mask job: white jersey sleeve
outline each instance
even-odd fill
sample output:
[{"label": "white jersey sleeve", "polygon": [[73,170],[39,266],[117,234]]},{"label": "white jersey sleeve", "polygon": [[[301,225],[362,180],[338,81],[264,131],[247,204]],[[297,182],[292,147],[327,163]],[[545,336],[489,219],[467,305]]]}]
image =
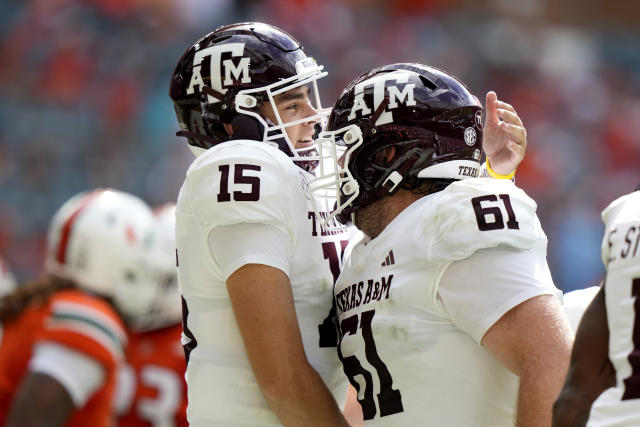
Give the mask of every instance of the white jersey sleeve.
[{"label": "white jersey sleeve", "polygon": [[425,240],[434,235],[428,248],[428,256],[432,259],[445,259],[453,261],[444,274],[435,291],[441,296],[456,326],[471,335],[478,344],[487,330],[509,310],[524,301],[538,295],[547,294],[562,295],[553,283],[546,260],[546,238],[536,214],[536,203],[511,182],[489,179],[476,179],[456,182],[436,196],[435,224],[427,224]]},{"label": "white jersey sleeve", "polygon": [[521,190],[509,181],[480,178],[455,182],[441,192],[436,194],[437,200],[435,213],[425,225],[425,239],[429,240],[427,257],[433,259],[446,259],[457,260],[466,258],[479,249],[502,245],[522,249],[534,249],[546,255],[547,238],[536,215],[537,204]]},{"label": "white jersey sleeve", "polygon": [[489,328],[508,311],[519,304],[535,296],[548,294],[560,297],[561,293],[554,285],[546,260],[531,250],[523,250],[510,247],[494,247],[479,250],[466,259],[453,262],[444,273],[439,286],[439,294],[454,324],[469,335],[479,344]]},{"label": "white jersey sleeve", "polygon": [[288,159],[284,154],[263,143],[252,141],[237,141],[233,144],[220,146],[212,156],[201,156],[191,166],[181,195],[185,200],[182,206],[189,206],[192,210],[191,214],[200,221],[202,229],[209,231],[217,226],[230,225],[241,223],[256,223],[270,225],[281,229],[292,238],[290,227],[292,213],[290,208],[293,191],[292,184],[298,185],[298,177],[292,174],[291,169],[284,164]]},{"label": "white jersey sleeve", "polygon": [[568,319],[574,334],[575,335],[578,326],[586,309],[591,303],[600,288],[599,286],[593,286],[587,288],[574,290],[566,293],[563,296],[563,307]]},{"label": "white jersey sleeve", "polygon": [[[293,250],[290,240],[285,232],[270,225],[241,223],[232,225],[215,227],[209,237],[209,246],[216,262],[220,266],[225,280],[239,268],[247,264],[259,264],[271,266],[284,272],[287,276],[291,277],[291,262]],[[254,242],[251,246],[247,247],[246,241]]]},{"label": "white jersey sleeve", "polygon": [[29,367],[31,372],[43,373],[57,380],[68,392],[76,408],[83,407],[97,390],[104,384],[106,374],[104,368],[100,363],[84,354],[69,348],[53,342],[44,342],[36,345]]}]

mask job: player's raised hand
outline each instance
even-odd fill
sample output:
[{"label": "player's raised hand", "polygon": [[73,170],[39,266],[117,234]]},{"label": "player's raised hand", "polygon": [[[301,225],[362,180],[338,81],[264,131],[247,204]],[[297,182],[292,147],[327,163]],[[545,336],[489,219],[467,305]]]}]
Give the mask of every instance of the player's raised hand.
[{"label": "player's raised hand", "polygon": [[527,142],[526,129],[516,111],[510,104],[500,101],[494,91],[489,91],[486,96],[486,117],[483,135],[483,149],[487,157],[491,170],[500,175],[510,175],[524,158]]}]

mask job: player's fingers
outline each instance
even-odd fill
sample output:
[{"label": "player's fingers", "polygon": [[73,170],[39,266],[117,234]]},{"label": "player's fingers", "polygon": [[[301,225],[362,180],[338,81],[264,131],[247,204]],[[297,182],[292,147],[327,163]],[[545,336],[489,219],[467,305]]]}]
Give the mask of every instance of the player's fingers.
[{"label": "player's fingers", "polygon": [[501,122],[501,128],[512,136],[513,136],[513,141],[519,145],[526,147],[527,142],[526,133],[526,128],[505,122]]},{"label": "player's fingers", "polygon": [[520,151],[526,148],[524,144],[518,143],[520,142],[514,139],[510,139],[507,143],[507,146],[513,151]]},{"label": "player's fingers", "polygon": [[499,108],[505,109],[513,112],[516,113],[516,111],[514,107],[510,104],[503,101],[497,100],[496,101],[496,106]]},{"label": "player's fingers", "polygon": [[515,154],[518,157],[524,157],[524,153],[526,149],[526,144],[523,145],[511,140],[506,143],[510,152]]},{"label": "player's fingers", "polygon": [[486,113],[487,111],[486,119],[487,125],[491,125],[497,123],[499,120],[497,113],[497,108],[496,104],[497,98],[497,94],[493,91],[489,91],[486,95]]},{"label": "player's fingers", "polygon": [[514,112],[505,109],[499,108],[497,108],[497,115],[505,121],[512,124],[517,124],[515,125],[521,126],[523,125],[522,121],[518,115]]}]

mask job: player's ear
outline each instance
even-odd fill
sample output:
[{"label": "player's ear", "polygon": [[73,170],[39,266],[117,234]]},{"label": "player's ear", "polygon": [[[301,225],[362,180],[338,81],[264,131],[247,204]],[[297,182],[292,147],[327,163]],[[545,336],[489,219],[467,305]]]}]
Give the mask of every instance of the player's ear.
[{"label": "player's ear", "polygon": [[395,158],[396,154],[396,149],[394,146],[390,146],[376,153],[374,157],[376,162],[386,166],[390,166],[393,162]]},{"label": "player's ear", "polygon": [[229,135],[233,135],[234,131],[235,131],[233,125],[225,123],[223,125],[225,130]]}]

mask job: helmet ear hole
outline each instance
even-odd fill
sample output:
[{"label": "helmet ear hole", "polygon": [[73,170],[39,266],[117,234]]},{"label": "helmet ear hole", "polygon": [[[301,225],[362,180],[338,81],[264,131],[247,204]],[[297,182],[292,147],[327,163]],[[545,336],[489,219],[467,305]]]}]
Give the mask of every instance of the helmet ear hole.
[{"label": "helmet ear hole", "polygon": [[375,153],[373,157],[374,161],[381,166],[386,167],[390,167],[394,162],[396,158],[396,147],[392,146],[387,146],[380,150]]},{"label": "helmet ear hole", "polygon": [[238,114],[232,119],[230,124],[233,131],[229,139],[236,140],[242,139],[261,140],[264,138],[264,125],[256,118],[248,115]]},{"label": "helmet ear hole", "polygon": [[232,124],[224,123],[223,126],[225,130],[228,134],[229,135],[233,135],[235,131],[235,130]]}]

